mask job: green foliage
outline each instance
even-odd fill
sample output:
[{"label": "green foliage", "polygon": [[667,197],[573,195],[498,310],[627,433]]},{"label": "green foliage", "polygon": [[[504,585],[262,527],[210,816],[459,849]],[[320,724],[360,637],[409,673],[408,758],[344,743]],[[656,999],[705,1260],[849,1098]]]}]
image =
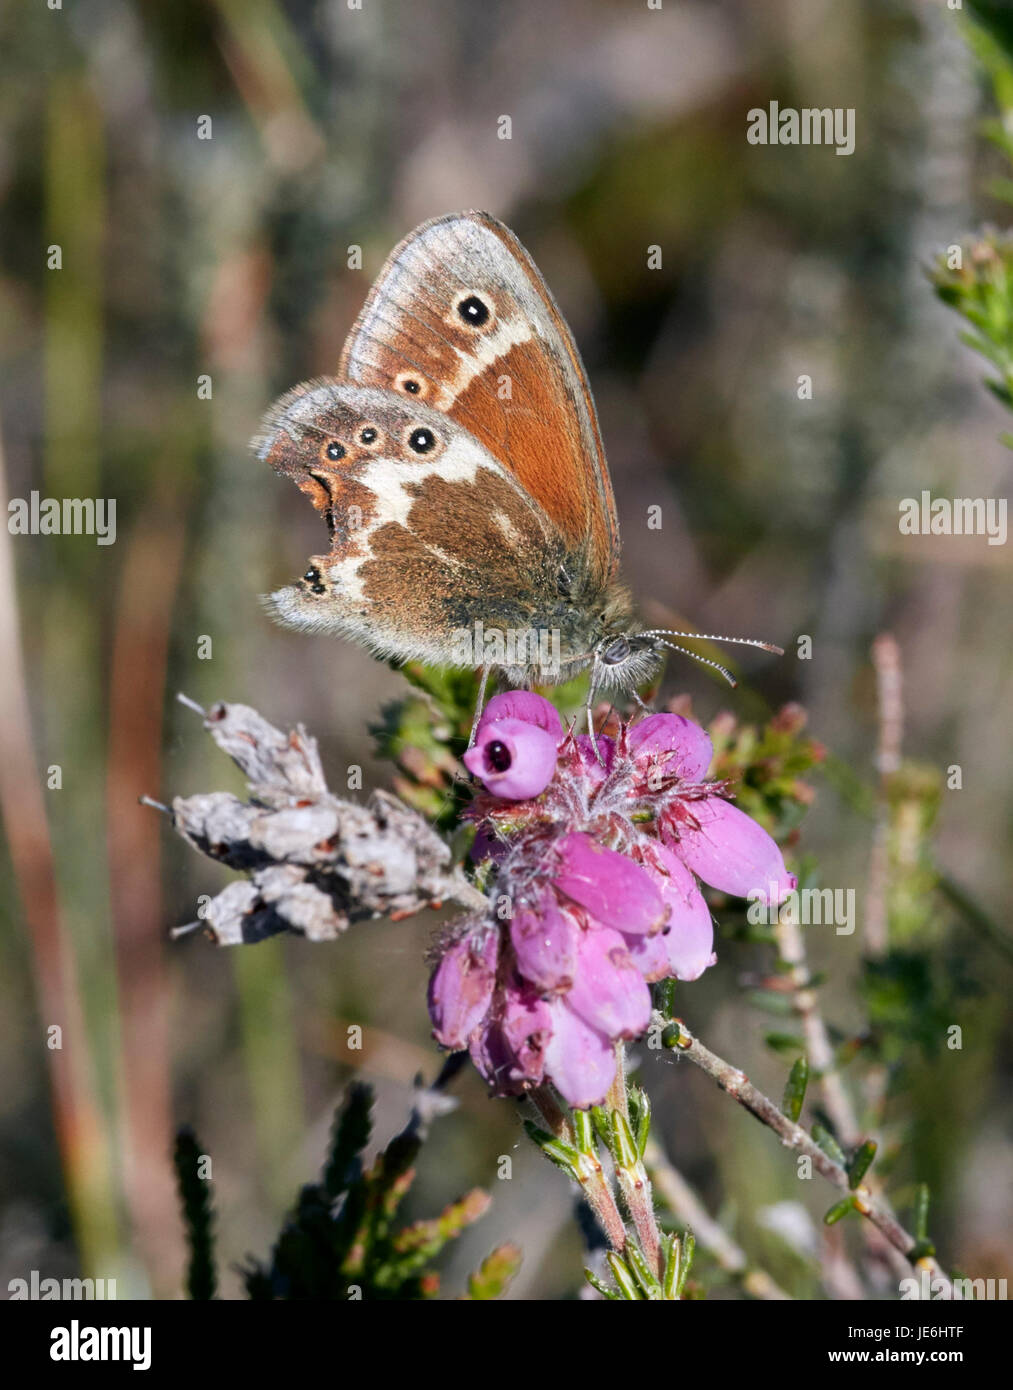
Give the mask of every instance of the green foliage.
[{"label": "green foliage", "polygon": [[509,1243],[504,1243],[488,1255],[477,1271],[469,1277],[467,1293],[465,1299],[471,1301],[483,1301],[495,1299],[501,1295],[515,1276],[520,1266],[522,1257],[519,1247]]},{"label": "green foliage", "polygon": [[[1013,410],[1013,237],[988,229],[962,246],[958,264],[945,252],[929,270],[937,295],[971,326],[961,335],[962,341],[985,358],[996,372],[984,382],[1005,407]],[[1000,116],[984,123],[983,133],[1013,167],[1013,136],[1008,118],[1013,110],[1013,9],[997,0],[968,0],[968,10],[974,21],[965,28],[968,41],[991,84]],[[1013,177],[992,179],[987,191],[999,201],[1013,202]],[[1013,448],[1013,433],[1001,436],[1006,445]]]},{"label": "green foliage", "polygon": [[[930,273],[939,299],[957,311],[970,327],[961,334],[962,341],[985,358],[997,373],[984,383],[1007,408],[1013,409],[1013,237],[990,231],[962,248],[960,267],[950,268],[946,254],[939,258]],[[1004,435],[1004,442],[1013,446],[1013,435]],[[1013,201],[1013,185],[1011,181],[1010,197]]]},{"label": "green foliage", "polygon": [[[491,1201],[486,1193],[474,1188],[435,1217],[399,1227],[394,1224],[400,1206],[412,1183],[423,1137],[415,1119],[382,1150],[367,1170],[361,1157],[371,1135],[372,1088],[354,1082],[337,1114],[321,1182],[304,1186],[267,1263],[250,1260],[242,1275],[250,1299],[404,1300],[434,1298],[440,1290],[440,1275],[430,1267],[447,1245],[484,1214]],[[192,1298],[212,1298],[216,1284],[211,1243],[210,1185],[197,1178],[198,1145],[187,1130],[177,1140],[176,1162],[192,1254],[187,1288]],[[520,1252],[510,1244],[495,1249],[469,1281],[469,1298],[494,1299],[505,1289],[520,1265]]]},{"label": "green foliage", "polygon": [[958,973],[956,962],[949,968],[927,952],[898,948],[890,951],[883,957],[865,960],[861,988],[867,1011],[871,1036],[867,1042],[871,1052],[885,1062],[897,1066],[908,1059],[909,1048],[914,1045],[929,1059],[936,1057],[947,1036],[947,1029],[954,1019],[958,1000],[974,992],[975,986]]},{"label": "green foliage", "polygon": [[707,726],[715,750],[710,776],[731,781],[737,806],[764,826],[780,842],[790,841],[814,799],[813,789],[801,778],[823,762],[825,755],[822,745],[805,734],[806,713],[798,704],[788,704],[761,727],[740,723],[730,714],[722,713]]},{"label": "green foliage", "polygon": [[699,1296],[700,1290],[687,1291],[687,1280],[692,1267],[696,1241],[690,1232],[681,1237],[674,1233],[667,1233],[661,1237],[661,1275],[655,1275],[638,1243],[631,1237],[622,1255],[610,1251],[606,1256],[606,1261],[615,1282],[612,1287],[589,1269],[584,1270],[586,1281],[609,1301],[677,1301],[686,1297]]},{"label": "green foliage", "polygon": [[370,726],[379,756],[393,762],[398,770],[393,782],[395,793],[445,831],[456,826],[465,797],[458,757],[465,750],[478,697],[479,679],[475,672],[432,668],[412,661],[399,669],[413,688],[406,696],[383,707],[380,722]]}]

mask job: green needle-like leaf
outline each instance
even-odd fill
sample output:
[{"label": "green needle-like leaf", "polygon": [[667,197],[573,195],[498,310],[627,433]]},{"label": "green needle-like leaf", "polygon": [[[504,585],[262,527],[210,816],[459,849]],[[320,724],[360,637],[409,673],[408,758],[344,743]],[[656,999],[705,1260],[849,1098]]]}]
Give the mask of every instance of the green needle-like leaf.
[{"label": "green needle-like leaf", "polygon": [[606,1256],[606,1260],[613,1275],[622,1298],[628,1301],[642,1301],[643,1297],[637,1282],[630,1269],[618,1255],[610,1251]]},{"label": "green needle-like leaf", "polygon": [[696,1246],[695,1236],[690,1231],[686,1231],[681,1242],[681,1265],[676,1284],[676,1297],[681,1300],[693,1264]]},{"label": "green needle-like leaf", "polygon": [[805,1098],[809,1077],[809,1066],[807,1057],[803,1054],[793,1064],[785,1087],[782,1107],[784,1112],[793,1122],[797,1122],[801,1114]]},{"label": "green needle-like leaf", "polygon": [[847,1167],[847,1161],[844,1153],[834,1136],[825,1126],[818,1122],[813,1124],[811,1133],[813,1138],[826,1155],[843,1168]]},{"label": "green needle-like leaf", "polygon": [[837,1203],[828,1210],[823,1219],[827,1226],[835,1224],[855,1208],[855,1196],[848,1196]]},{"label": "green needle-like leaf", "polygon": [[504,1243],[493,1250],[485,1259],[477,1271],[469,1277],[467,1299],[477,1301],[495,1300],[504,1292],[516,1275],[522,1262],[522,1253],[519,1247],[510,1243]]},{"label": "green needle-like leaf", "polygon": [[853,1190],[858,1188],[874,1159],[877,1151],[876,1141],[866,1140],[855,1152],[847,1166],[849,1186]]},{"label": "green needle-like leaf", "polygon": [[635,1243],[631,1241],[627,1243],[625,1254],[628,1266],[632,1271],[645,1299],[652,1301],[660,1301],[662,1297],[662,1285],[650,1267],[643,1253]]}]

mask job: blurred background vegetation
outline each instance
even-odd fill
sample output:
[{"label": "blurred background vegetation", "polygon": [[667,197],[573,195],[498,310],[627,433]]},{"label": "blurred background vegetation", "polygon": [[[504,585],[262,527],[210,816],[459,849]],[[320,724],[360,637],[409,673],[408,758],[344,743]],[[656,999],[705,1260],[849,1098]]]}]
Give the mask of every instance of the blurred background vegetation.
[{"label": "blurred background vegetation", "polygon": [[[273,629],[257,596],[297,575],[323,538],[301,495],[253,461],[246,443],[276,393],[330,369],[373,276],[393,243],[425,217],[478,206],[506,220],[528,246],[572,325],[593,382],[617,492],[628,576],[647,617],[781,641],[789,655],[744,663],[751,682],[732,694],[686,663],[670,665],[663,694],[687,693],[704,722],[724,710],[750,720],[797,699],[829,756],[797,848],[820,861],[823,884],[856,888],[861,912],[856,935],[808,934],[830,1017],[856,1048],[903,1016],[881,1058],[902,1081],[882,1120],[906,1141],[892,1178],[898,1197],[931,1183],[933,1234],[946,1264],[978,1274],[1011,1275],[1009,948],[1000,919],[1011,894],[1011,550],[975,537],[901,537],[897,502],[920,493],[995,498],[1009,491],[1008,418],[926,274],[937,254],[989,220],[1006,223],[1004,151],[981,130],[997,99],[967,40],[968,15],[939,0],[667,0],[659,11],[640,0],[362,0],[65,0],[15,0],[0,12],[1,405],[7,496],[116,497],[117,544],[100,548],[91,537],[3,537],[0,916],[0,1288],[28,1271],[117,1277],[120,1295],[176,1296],[183,1285],[183,1239],[170,1162],[174,1129],[191,1123],[213,1157],[224,1297],[242,1295],[234,1261],[265,1255],[297,1187],[320,1172],[335,1104],[355,1072],[374,1085],[379,1142],[404,1127],[414,1075],[439,1070],[425,1009],[427,921],[365,925],[330,946],[281,939],[233,952],[167,939],[228,876],[192,855],[138,800],[241,785],[174,694],[248,701],[282,727],[302,720],[319,739],[333,787],[357,764],[367,787],[392,783],[367,729],[404,679],[351,646]],[[454,1247],[445,1279],[451,1291],[507,1236],[525,1250],[513,1297],[566,1297],[578,1289],[579,1241],[566,1182],[524,1141],[511,1103],[489,1101],[470,1068],[454,1084],[461,1107],[436,1125],[407,1208],[428,1215],[476,1184],[492,1190],[491,1210]],[[797,1295],[820,1289],[783,1234],[800,1201],[817,1220],[831,1198],[802,1184],[773,1138],[671,1056],[643,1055],[658,1137],[747,1251]],[[787,1060],[763,1042],[772,1020],[749,1002],[772,952],[738,935],[721,945],[719,966],[678,998],[695,1031],[778,1096]],[[745,112],[775,99],[783,105],[856,108],[857,151],[749,146]],[[918,766],[876,767],[884,740],[871,643],[886,628],[896,636],[903,675],[904,751]],[[941,1024],[963,1026],[960,1052],[916,1032],[942,990]],[[894,945],[919,956],[918,981],[890,973]],[[880,935],[866,939],[871,863]],[[902,867],[883,908],[882,859]],[[348,1023],[364,1026],[363,1051],[346,1048]],[[495,1181],[499,1154],[514,1157],[512,1181]],[[797,635],[812,636],[812,659],[796,658]],[[47,1048],[47,1028],[60,1021],[63,1049]]]}]

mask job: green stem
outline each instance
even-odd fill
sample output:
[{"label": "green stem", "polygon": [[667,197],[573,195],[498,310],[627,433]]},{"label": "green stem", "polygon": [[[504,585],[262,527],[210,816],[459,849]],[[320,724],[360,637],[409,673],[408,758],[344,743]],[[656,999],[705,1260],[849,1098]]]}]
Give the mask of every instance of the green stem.
[{"label": "green stem", "polygon": [[[612,1250],[622,1255],[626,1248],[627,1233],[613,1193],[594,1147],[588,1152],[575,1149],[575,1157],[569,1162],[568,1171],[580,1187],[585,1199],[595,1214]],[[528,1093],[528,1098],[548,1132],[569,1146],[575,1146],[574,1130],[551,1090],[546,1084]]]}]

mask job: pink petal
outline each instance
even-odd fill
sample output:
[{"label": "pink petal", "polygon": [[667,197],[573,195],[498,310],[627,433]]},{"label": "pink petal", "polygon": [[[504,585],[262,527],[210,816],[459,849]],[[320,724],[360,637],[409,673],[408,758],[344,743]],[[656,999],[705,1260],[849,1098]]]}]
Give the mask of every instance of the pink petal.
[{"label": "pink petal", "polygon": [[738,897],[780,902],[797,884],[797,878],[787,871],[779,848],[767,832],[746,814],[726,801],[714,796],[681,803],[677,820],[666,824],[666,838],[687,866],[705,882],[717,889]]},{"label": "pink petal", "polygon": [[564,990],[570,987],[576,968],[579,927],[571,914],[561,909],[554,893],[546,889],[532,908],[518,908],[511,921],[510,932],[520,974],[540,989],[549,991]]},{"label": "pink petal", "polygon": [[553,704],[543,697],[529,691],[515,690],[494,695],[487,703],[480,718],[479,728],[506,718],[519,720],[538,726],[551,735],[558,741],[563,731],[560,715]]},{"label": "pink petal", "polygon": [[[612,770],[615,756],[615,741],[604,735],[597,735],[595,741],[588,735],[577,735],[575,741],[583,776],[594,788],[600,786]],[[600,762],[595,751],[595,742],[601,757]]]},{"label": "pink petal", "polygon": [[522,1089],[512,1076],[513,1055],[504,1037],[500,1021],[488,1020],[473,1031],[468,1042],[468,1049],[475,1067],[497,1094],[513,1094]]},{"label": "pink petal", "polygon": [[675,853],[660,843],[651,845],[650,856],[657,869],[655,879],[670,910],[668,929],[663,938],[668,965],[666,974],[682,980],[696,980],[715,960],[713,923],[710,912],[693,876]]},{"label": "pink petal", "polygon": [[552,1017],[552,1035],[545,1052],[545,1070],[566,1101],[577,1109],[603,1102],[615,1077],[615,1056],[610,1039],[588,1025],[567,1007],[560,998],[550,1005]]},{"label": "pink petal", "polygon": [[628,746],[631,754],[638,761],[669,754],[664,766],[673,770],[685,781],[698,782],[706,776],[713,754],[710,738],[700,726],[678,714],[658,713],[647,717],[633,727],[628,734]]},{"label": "pink petal", "polygon": [[548,785],[554,775],[557,759],[557,739],[535,724],[512,718],[504,718],[480,726],[474,746],[463,755],[464,765],[495,795],[511,800],[523,800],[539,795]]},{"label": "pink petal", "polygon": [[512,1057],[511,1076],[538,1085],[543,1078],[545,1051],[552,1034],[552,1014],[549,1004],[530,988],[519,988],[510,983],[504,990],[504,1005],[501,1025],[503,1036]]},{"label": "pink petal", "polygon": [[488,1011],[495,984],[499,937],[496,931],[479,929],[456,941],[444,954],[429,982],[429,1010],[435,1039],[446,1048],[461,1049],[467,1045],[469,1035],[481,1022]]},{"label": "pink petal", "polygon": [[673,973],[670,965],[667,945],[668,935],[661,933],[653,935],[624,935],[623,939],[632,960],[646,981],[653,982],[667,978]]},{"label": "pink petal", "polygon": [[580,933],[577,970],[573,985],[566,996],[566,1004],[589,1025],[612,1038],[637,1036],[645,1030],[650,1019],[651,1005],[650,993],[642,974],[632,959],[622,936],[610,928]]},{"label": "pink petal", "polygon": [[583,833],[572,833],[562,838],[558,846],[560,866],[552,880],[559,891],[586,909],[597,924],[631,934],[650,933],[661,930],[667,915],[660,893],[645,870],[628,857],[606,848]]}]

